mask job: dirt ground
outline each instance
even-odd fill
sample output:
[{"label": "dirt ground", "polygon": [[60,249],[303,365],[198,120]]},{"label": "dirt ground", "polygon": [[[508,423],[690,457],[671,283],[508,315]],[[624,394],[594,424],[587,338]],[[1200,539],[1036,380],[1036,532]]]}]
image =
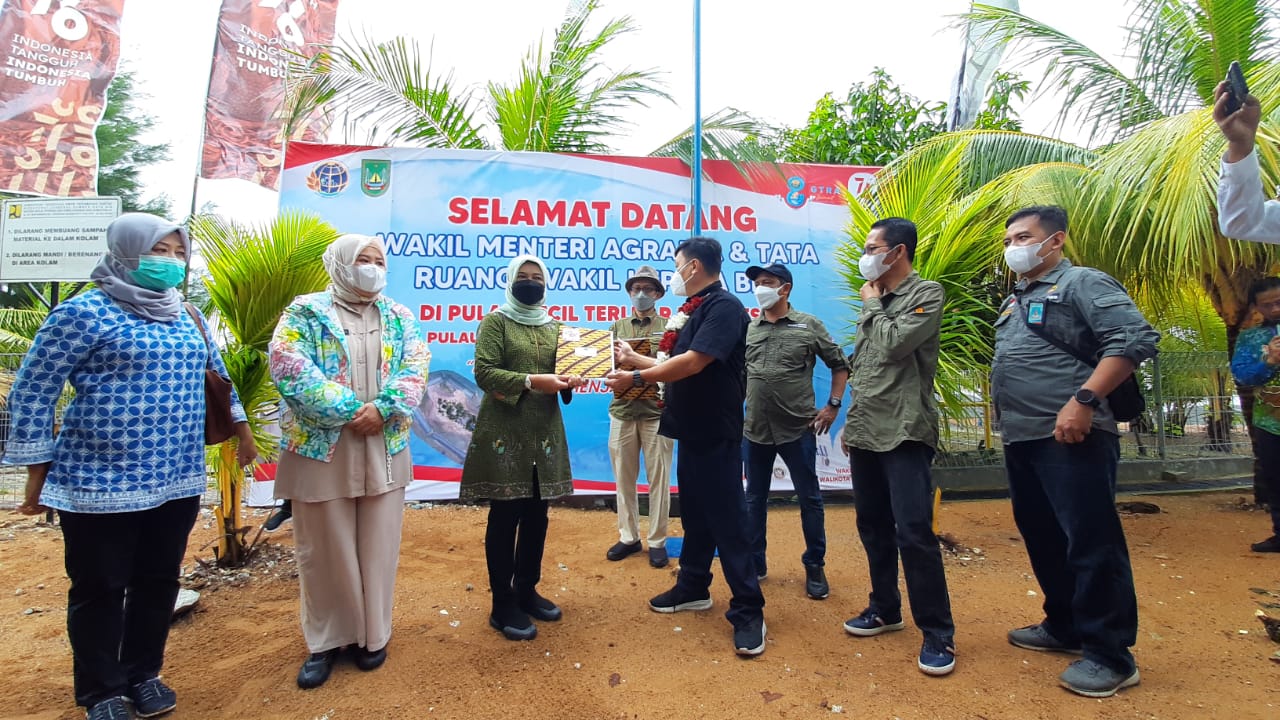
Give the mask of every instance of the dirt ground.
[{"label": "dirt ground", "polygon": [[[1247,545],[1265,536],[1265,514],[1240,508],[1237,494],[1150,497],[1164,512],[1124,516],[1137,580],[1141,624],[1136,652],[1143,683],[1105,701],[1075,697],[1055,684],[1067,658],[1015,649],[1005,641],[1006,629],[1040,620],[1040,598],[1006,501],[947,503],[940,523],[962,546],[946,558],[958,643],[958,670],[948,678],[928,678],[914,667],[920,640],[908,617],[908,631],[868,639],[847,637],[840,624],[866,605],[866,567],[850,504],[832,504],[827,509],[829,599],[815,602],[804,597],[798,509],[771,508],[770,575],[764,582],[769,643],[762,657],[746,660],[734,656],[726,620],[727,588],[717,576],[712,611],[661,616],[646,609],[646,599],[672,585],[675,569],[653,570],[641,554],[615,564],[603,552],[616,539],[613,513],[553,507],[542,590],[564,607],[564,621],[540,624],[537,640],[516,644],[487,626],[488,597],[482,546],[484,509],[449,505],[406,510],[393,639],[385,667],[365,674],[344,660],[324,688],[301,692],[293,682],[305,652],[297,620],[297,589],[289,558],[290,525],[270,537],[274,547],[250,574],[191,581],[205,586],[197,610],[174,623],[164,676],[181,698],[174,719],[237,718],[321,719],[394,718],[818,718],[840,714],[861,718],[1165,718],[1280,718],[1280,663],[1268,660],[1277,650],[1254,615],[1265,603],[1280,604],[1280,555],[1253,555]],[[84,717],[73,708],[60,532],[11,515],[0,529],[0,634],[4,658],[0,689],[0,717],[34,720]],[[203,516],[192,538],[189,570],[212,533]]]}]

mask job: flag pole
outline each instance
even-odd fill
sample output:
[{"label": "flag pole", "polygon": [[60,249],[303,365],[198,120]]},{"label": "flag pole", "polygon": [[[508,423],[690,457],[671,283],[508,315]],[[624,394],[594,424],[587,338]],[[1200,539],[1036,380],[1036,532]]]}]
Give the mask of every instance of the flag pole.
[{"label": "flag pole", "polygon": [[694,115],[692,146],[692,174],[691,178],[692,190],[693,235],[700,235],[702,231],[701,224],[702,194],[702,131],[700,54],[701,50],[701,0],[694,0]]}]

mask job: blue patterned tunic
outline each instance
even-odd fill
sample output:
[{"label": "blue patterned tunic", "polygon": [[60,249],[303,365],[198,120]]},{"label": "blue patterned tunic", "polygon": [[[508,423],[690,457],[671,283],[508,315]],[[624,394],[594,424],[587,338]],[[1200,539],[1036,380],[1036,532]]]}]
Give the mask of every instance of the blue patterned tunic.
[{"label": "blue patterned tunic", "polygon": [[[3,463],[29,465],[53,461],[39,501],[55,509],[83,513],[110,513],[146,510],[173,500],[202,494],[207,482],[204,461],[204,371],[207,364],[226,378],[227,372],[215,346],[207,347],[199,329],[185,311],[174,322],[152,322],[124,310],[96,288],[57,306],[43,324],[15,379],[8,401],[12,424]],[[67,380],[75,391],[56,439],[52,435],[55,405]],[[246,414],[233,391],[233,419],[243,421]]]}]

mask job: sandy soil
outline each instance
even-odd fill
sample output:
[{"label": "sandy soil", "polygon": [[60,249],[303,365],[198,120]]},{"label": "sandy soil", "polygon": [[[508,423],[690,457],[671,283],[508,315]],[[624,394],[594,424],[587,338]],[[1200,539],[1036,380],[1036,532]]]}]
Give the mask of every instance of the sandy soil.
[{"label": "sandy soil", "polygon": [[[564,606],[565,620],[541,625],[536,641],[512,644],[490,629],[482,544],[484,509],[454,506],[407,509],[393,640],[387,665],[367,675],[342,661],[326,686],[309,692],[298,690],[293,680],[305,652],[297,622],[296,582],[288,562],[289,526],[270,537],[276,563],[208,583],[197,611],[175,622],[164,676],[181,697],[173,718],[504,718],[818,718],[839,714],[862,718],[1231,718],[1280,718],[1280,663],[1267,659],[1280,648],[1268,640],[1254,614],[1264,603],[1280,603],[1280,556],[1250,554],[1247,544],[1264,536],[1265,515],[1238,508],[1236,494],[1157,497],[1162,514],[1125,516],[1139,594],[1141,625],[1136,649],[1143,684],[1106,701],[1077,698],[1055,684],[1066,658],[1016,649],[1004,640],[1007,628],[1040,620],[1040,598],[1006,501],[948,503],[942,509],[941,524],[963,547],[946,559],[958,635],[958,670],[946,679],[927,678],[914,667],[920,639],[908,620],[908,631],[867,639],[848,637],[840,623],[864,607],[867,587],[865,558],[856,536],[852,506],[838,503],[827,510],[829,600],[804,598],[798,509],[772,508],[769,578],[764,582],[769,642],[764,656],[746,661],[733,656],[726,620],[727,589],[717,577],[712,611],[662,616],[648,611],[645,599],[671,586],[674,569],[651,570],[641,554],[613,564],[603,554],[615,538],[613,513],[553,508],[542,591]],[[59,532],[11,517],[0,530],[0,629],[4,650],[0,717],[33,719],[82,718],[73,705]],[[212,535],[203,517],[190,544],[192,558]]]}]

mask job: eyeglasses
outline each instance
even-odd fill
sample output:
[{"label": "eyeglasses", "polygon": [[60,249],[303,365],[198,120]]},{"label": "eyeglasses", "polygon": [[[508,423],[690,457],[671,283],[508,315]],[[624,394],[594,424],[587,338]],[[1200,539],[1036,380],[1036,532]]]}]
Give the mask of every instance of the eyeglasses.
[{"label": "eyeglasses", "polygon": [[878,254],[887,252],[891,249],[888,246],[878,245],[876,246],[864,246],[864,254]]},{"label": "eyeglasses", "polygon": [[640,292],[655,293],[660,290],[656,286],[648,285],[633,285],[631,289],[632,292]]}]

